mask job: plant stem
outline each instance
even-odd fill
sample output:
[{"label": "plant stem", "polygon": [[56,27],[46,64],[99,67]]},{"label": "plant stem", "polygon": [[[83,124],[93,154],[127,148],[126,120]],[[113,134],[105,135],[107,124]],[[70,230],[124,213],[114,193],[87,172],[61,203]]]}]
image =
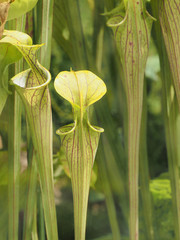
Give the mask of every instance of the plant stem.
[{"label": "plant stem", "polygon": [[35,8],[34,9],[34,34],[35,39],[34,39],[36,43],[43,43],[45,44],[41,50],[40,48],[39,55],[39,60],[42,65],[46,68],[49,69],[50,65],[51,55],[51,50],[52,30],[53,12],[53,8],[54,0],[39,0]]},{"label": "plant stem", "polygon": [[112,27],[114,31],[117,47],[118,48],[121,62],[120,67],[122,66],[123,74],[123,81],[126,93],[128,114],[128,145],[128,162],[129,184],[129,189],[130,217],[129,222],[130,240],[139,240],[138,206],[139,196],[138,186],[139,174],[139,157],[140,131],[142,115],[143,95],[144,74],[149,48],[150,34],[152,23],[152,18],[147,13],[143,1],[128,0],[126,8],[127,6],[125,17],[121,17],[121,12],[117,15],[108,20],[108,25]]},{"label": "plant stem", "polygon": [[45,240],[45,230],[44,217],[43,206],[42,201],[42,197],[40,193],[40,186],[39,188],[38,201],[39,217],[39,222],[38,220],[39,224],[39,239],[41,240]]},{"label": "plant stem", "polygon": [[37,197],[36,200],[34,207],[34,216],[33,220],[32,233],[32,240],[38,240],[37,227]]},{"label": "plant stem", "polygon": [[[167,99],[171,96],[172,92],[175,91],[173,85],[169,80],[172,80],[172,78],[167,79],[167,72],[165,77],[164,73],[163,86],[163,92],[164,120],[166,136],[166,140],[168,156],[168,162],[169,172],[171,183],[172,193],[173,213],[175,229],[175,235],[177,240],[180,239],[180,192],[179,179],[178,148],[178,140],[177,142],[178,137],[177,133],[178,115],[178,106],[176,97],[174,97],[174,99],[171,103],[167,103]],[[168,112],[168,107],[171,113],[169,115]],[[163,67],[165,66],[164,64]]]},{"label": "plant stem", "polygon": [[140,147],[140,163],[139,174],[140,180],[140,190],[142,202],[144,219],[145,229],[146,239],[149,240],[153,240],[154,238],[153,223],[152,216],[152,212],[151,195],[149,189],[149,170],[148,163],[147,144],[146,138],[147,134],[146,126],[147,124],[147,104],[146,100],[147,98],[146,87],[146,83],[145,81],[144,88],[144,94],[143,99],[144,97],[142,115],[141,128]]},{"label": "plant stem", "polygon": [[[160,59],[162,83],[162,98],[165,129],[166,137],[166,141],[168,157],[168,162],[169,172],[171,183],[172,193],[173,215],[174,220],[175,238],[176,240],[180,240],[180,198],[179,175],[179,159],[178,144],[180,140],[180,136],[178,132],[179,128],[179,115],[180,117],[178,106],[178,95],[175,94],[175,88],[178,86],[172,82],[176,80],[175,75],[179,70],[177,69],[173,72],[171,71],[172,67],[172,63],[170,64],[171,59],[169,54],[171,49],[171,48],[167,49],[168,38],[172,38],[175,36],[167,35],[163,38],[160,27],[159,16],[159,12],[160,2],[153,0],[151,3],[153,14],[158,20],[154,30],[155,43],[157,44],[157,48],[159,53]],[[172,46],[172,50],[174,51],[174,46]],[[161,17],[163,15],[161,10]],[[173,63],[175,63],[174,60],[173,58]],[[168,61],[168,56],[170,57]],[[165,45],[165,41],[166,43],[166,48]]]},{"label": "plant stem", "polygon": [[[33,154],[31,163],[28,164],[31,166],[28,166],[28,184],[27,201],[25,213],[25,220],[24,235],[23,239],[28,240],[32,239],[31,238],[31,236],[32,226],[34,221],[35,215],[36,201],[37,201],[36,197],[37,191],[36,193],[37,187],[37,171],[36,164],[35,159],[36,161],[35,154]],[[35,232],[34,233],[35,235]]]},{"label": "plant stem", "polygon": [[159,14],[159,18],[162,32],[167,54],[169,60],[169,64],[171,69],[172,77],[179,107],[179,112],[180,110],[180,53],[179,55],[180,49],[180,45],[178,44],[179,40],[180,32],[180,22],[179,5],[180,1],[175,0],[171,0],[170,2],[167,0],[160,0],[159,2],[158,0],[159,6]]},{"label": "plant stem", "polygon": [[[82,165],[78,164],[81,165],[76,167],[79,169],[77,170],[78,174],[76,175],[72,169],[72,180],[73,190],[74,210],[74,215],[75,235],[75,240],[85,240],[86,227],[87,215],[88,198],[89,194],[89,181],[86,180],[90,178],[84,179],[83,175],[84,175],[87,168],[89,168],[83,163]],[[79,134],[79,148],[81,152],[81,158],[84,162],[86,159],[86,153],[85,146],[83,141],[84,139],[83,135],[84,135],[83,125],[82,121],[80,121],[78,131],[79,131],[78,136]],[[82,185],[80,182],[82,182],[82,178],[84,180]],[[78,186],[75,182],[75,181],[79,183]],[[87,187],[88,191],[85,190]],[[87,176],[87,171],[86,174]]]},{"label": "plant stem", "polygon": [[166,141],[168,157],[168,162],[169,172],[171,183],[172,193],[173,213],[175,229],[175,236],[177,240],[180,239],[180,192],[179,179],[178,148],[178,123],[179,125],[178,118],[179,112],[177,99],[175,94],[175,90],[173,84],[173,80],[169,65],[168,58],[166,54],[165,45],[161,60],[162,78],[163,107],[164,119],[166,137]]},{"label": "plant stem", "polygon": [[[20,167],[20,155],[21,133],[21,116],[22,106],[20,98],[15,90],[11,88],[12,93],[9,97],[9,104],[8,137],[8,191],[8,195],[9,217],[8,215],[9,223],[8,238],[11,240],[18,240],[19,208],[19,191],[20,185],[19,187]],[[9,22],[7,27],[10,29],[23,30],[25,25],[25,21],[24,16],[20,18]],[[21,68],[22,71],[22,62],[20,62],[15,65],[9,67],[9,78],[13,77]]]},{"label": "plant stem", "polygon": [[[9,216],[9,222],[8,239],[11,240],[18,240],[18,234],[19,212],[19,192],[20,162],[20,154],[21,132],[21,101],[17,93],[12,89],[11,88],[12,93],[9,97],[9,109],[8,132],[8,194]],[[15,71],[14,70],[12,66],[11,69],[11,73],[13,76]]]}]

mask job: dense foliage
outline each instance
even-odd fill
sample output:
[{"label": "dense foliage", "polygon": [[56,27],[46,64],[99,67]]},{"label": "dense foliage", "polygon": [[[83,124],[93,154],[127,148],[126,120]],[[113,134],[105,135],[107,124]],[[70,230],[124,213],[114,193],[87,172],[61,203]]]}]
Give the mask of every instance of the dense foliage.
[{"label": "dense foliage", "polygon": [[151,0],[37,0],[0,0],[0,176],[0,239],[19,240],[23,239],[76,240],[95,240],[180,240],[180,196],[179,181],[180,139],[179,88],[180,84],[179,63],[180,52],[179,37],[180,27],[179,0]]}]

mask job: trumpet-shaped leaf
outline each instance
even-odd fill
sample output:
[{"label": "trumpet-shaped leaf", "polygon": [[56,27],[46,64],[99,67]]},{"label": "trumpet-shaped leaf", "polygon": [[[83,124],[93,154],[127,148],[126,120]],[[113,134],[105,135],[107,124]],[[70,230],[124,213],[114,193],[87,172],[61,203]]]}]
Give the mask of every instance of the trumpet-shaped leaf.
[{"label": "trumpet-shaped leaf", "polygon": [[140,131],[143,97],[143,90],[144,74],[149,47],[150,34],[152,23],[152,17],[147,12],[145,8],[145,1],[141,0],[130,0],[125,2],[126,12],[120,12],[113,17],[108,21],[108,25],[113,28],[117,47],[118,48],[123,71],[123,77],[128,106],[128,148],[129,170],[129,180],[130,202],[130,240],[138,240],[138,179],[139,157],[139,151]]},{"label": "trumpet-shaped leaf", "polygon": [[60,95],[71,103],[74,111],[74,123],[60,128],[57,132],[61,137],[62,145],[61,147],[65,154],[69,166],[71,177],[73,193],[74,207],[75,235],[75,240],[84,240],[85,238],[86,221],[89,190],[92,169],[98,145],[100,134],[104,130],[101,128],[92,126],[89,121],[89,106],[101,98],[106,92],[106,87],[103,81],[90,71],[81,71],[73,72],[75,71],[65,72],[60,73],[55,80],[55,89]]},{"label": "trumpet-shaped leaf", "polygon": [[8,65],[13,63],[19,60],[22,56],[17,47],[15,47],[15,44],[20,45],[30,45],[32,44],[32,40],[31,39],[27,34],[16,31],[7,31],[5,30],[3,34],[3,38],[0,41],[0,88],[0,115],[2,111],[6,102],[8,95],[8,82],[3,80],[3,74],[5,70]]},{"label": "trumpet-shaped leaf", "polygon": [[37,170],[39,174],[41,188],[42,198],[44,210],[45,221],[48,239],[58,240],[55,206],[54,199],[53,183],[52,154],[52,126],[51,105],[50,96],[48,88],[48,84],[51,79],[50,73],[44,68],[39,64],[35,56],[36,52],[42,45],[22,45],[17,41],[13,41],[14,37],[9,35],[9,39],[5,41],[10,44],[16,48],[22,55],[24,57],[31,68],[25,71],[18,74],[10,80],[12,84],[14,84],[15,88],[21,97],[23,102],[25,106],[30,128],[37,162]]}]

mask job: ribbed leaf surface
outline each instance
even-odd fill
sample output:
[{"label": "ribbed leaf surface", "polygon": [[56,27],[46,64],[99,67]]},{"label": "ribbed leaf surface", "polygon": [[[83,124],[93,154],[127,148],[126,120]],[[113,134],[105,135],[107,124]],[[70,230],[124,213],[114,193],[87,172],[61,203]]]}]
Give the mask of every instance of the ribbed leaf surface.
[{"label": "ribbed leaf surface", "polygon": [[52,127],[51,104],[49,91],[47,86],[51,79],[50,73],[38,63],[35,56],[36,52],[42,45],[22,45],[17,41],[10,41],[11,38],[15,39],[14,35],[12,31],[8,31],[7,34],[9,38],[9,43],[17,48],[26,60],[31,68],[25,71],[18,74],[12,78],[12,84],[14,84],[17,91],[20,95],[25,106],[28,118],[30,128],[32,136],[33,143],[37,161],[37,169],[39,174],[44,211],[47,234],[48,239],[58,239],[57,232],[57,227],[55,207],[54,198],[53,183],[52,154]]},{"label": "ribbed leaf surface", "polygon": [[161,27],[167,52],[171,69],[172,74],[175,88],[178,100],[179,110],[180,108],[180,0],[161,0],[160,2],[159,15]]},{"label": "ribbed leaf surface", "polygon": [[129,0],[127,3],[126,13],[122,12],[116,15],[107,22],[109,26],[113,27],[117,48],[119,52],[121,62],[123,71],[124,83],[126,93],[128,109],[128,148],[129,170],[129,181],[130,203],[130,239],[135,240],[139,238],[138,235],[138,180],[139,158],[139,152],[140,130],[142,110],[143,96],[143,88],[144,74],[149,47],[150,34],[152,22],[152,19],[146,11],[144,5],[144,1],[133,0]]},{"label": "ribbed leaf surface", "polygon": [[75,72],[71,71],[72,72],[63,72],[58,75],[55,81],[55,88],[57,92],[71,103],[74,111],[74,123],[61,128],[57,132],[61,137],[62,145],[61,147],[65,154],[68,163],[71,176],[72,186],[73,192],[74,210],[75,232],[75,240],[84,240],[85,238],[86,221],[89,190],[92,169],[97,149],[100,135],[103,129],[91,126],[89,122],[88,110],[88,106],[101,98],[106,92],[106,87],[102,80],[90,71],[79,71]]}]

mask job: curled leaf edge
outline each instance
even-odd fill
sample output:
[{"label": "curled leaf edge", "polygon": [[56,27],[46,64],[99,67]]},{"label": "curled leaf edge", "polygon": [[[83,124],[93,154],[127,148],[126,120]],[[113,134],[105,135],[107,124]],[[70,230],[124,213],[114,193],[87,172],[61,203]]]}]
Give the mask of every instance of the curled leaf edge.
[{"label": "curled leaf edge", "polygon": [[[66,135],[71,133],[74,132],[77,126],[77,120],[75,120],[74,123],[71,123],[62,127],[60,127],[60,128],[56,130],[56,134],[60,136],[62,135]],[[100,127],[91,125],[88,119],[87,123],[91,130],[95,131],[93,132],[97,132],[101,133],[104,132],[104,129]],[[64,128],[70,127],[71,126],[73,127],[68,131],[63,131]]]},{"label": "curled leaf edge", "polygon": [[[124,16],[123,20],[118,23],[114,24],[112,23],[110,23],[112,19],[118,16],[119,15],[115,15],[110,18],[107,22],[107,26],[109,27],[113,27],[111,28],[116,27],[117,27],[121,25],[123,25],[123,24],[126,20],[128,15],[128,11],[126,11],[125,18]],[[156,17],[155,19],[145,8],[145,11],[144,12],[147,16],[148,17],[153,21],[157,21]]]},{"label": "curled leaf edge", "polygon": [[51,75],[49,71],[40,64],[39,63],[38,61],[37,63],[39,68],[44,72],[47,77],[47,79],[45,83],[32,87],[25,87],[21,86],[16,83],[15,84],[15,80],[19,77],[18,76],[26,73],[32,71],[32,69],[30,68],[26,70],[19,73],[12,78],[11,77],[10,84],[11,85],[15,86],[21,89],[28,90],[34,90],[39,89],[46,86],[50,83],[51,79]]}]

